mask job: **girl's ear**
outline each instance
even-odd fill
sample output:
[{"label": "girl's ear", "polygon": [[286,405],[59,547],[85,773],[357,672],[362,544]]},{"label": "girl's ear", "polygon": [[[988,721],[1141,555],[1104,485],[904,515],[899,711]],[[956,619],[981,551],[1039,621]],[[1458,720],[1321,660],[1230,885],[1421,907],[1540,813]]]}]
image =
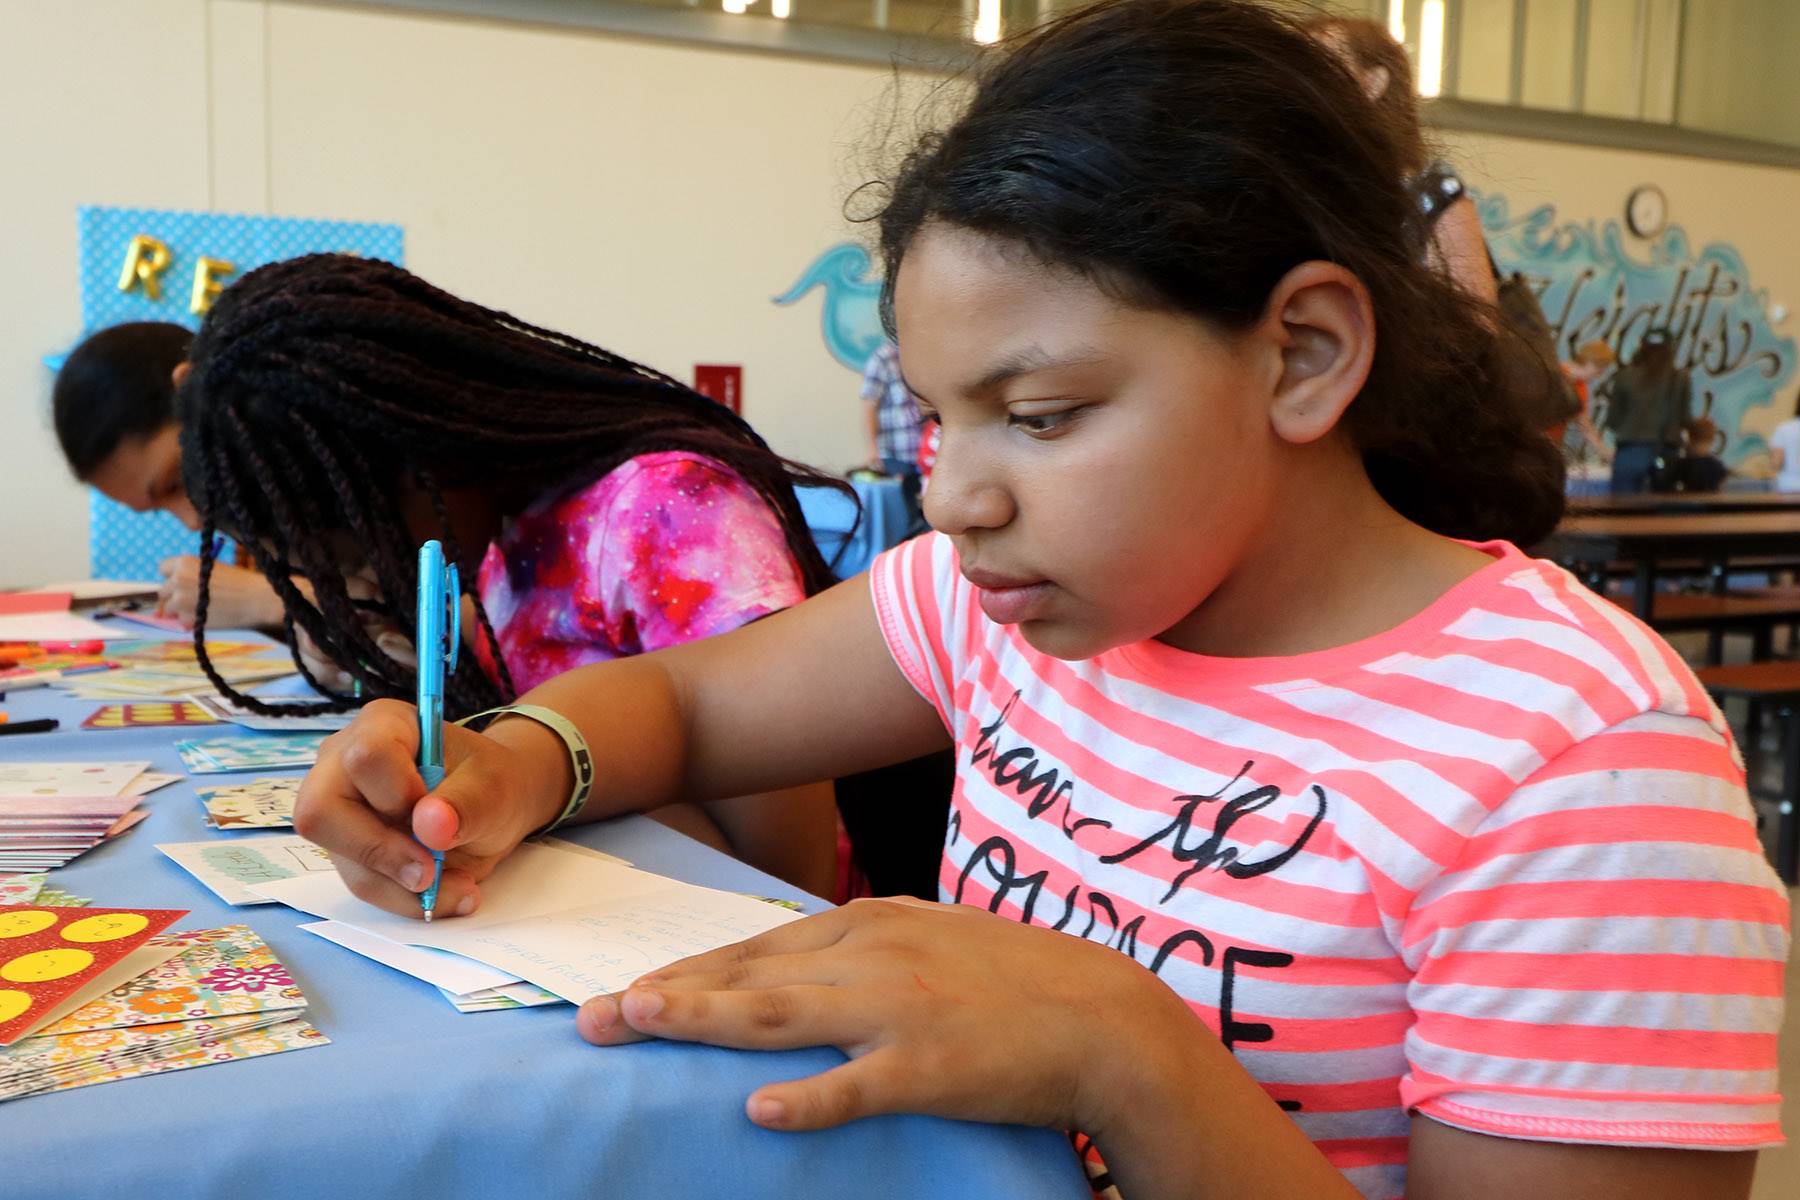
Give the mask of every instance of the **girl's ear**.
[{"label": "girl's ear", "polygon": [[1256,336],[1267,341],[1278,376],[1271,395],[1270,422],[1277,435],[1291,444],[1305,444],[1329,434],[1361,390],[1370,371],[1375,345],[1375,323],[1367,289],[1352,273],[1333,263],[1314,261],[1295,266],[1275,286]]},{"label": "girl's ear", "polygon": [[172,383],[178,389],[183,385],[191,370],[191,362],[183,361],[173,368],[171,374]]}]

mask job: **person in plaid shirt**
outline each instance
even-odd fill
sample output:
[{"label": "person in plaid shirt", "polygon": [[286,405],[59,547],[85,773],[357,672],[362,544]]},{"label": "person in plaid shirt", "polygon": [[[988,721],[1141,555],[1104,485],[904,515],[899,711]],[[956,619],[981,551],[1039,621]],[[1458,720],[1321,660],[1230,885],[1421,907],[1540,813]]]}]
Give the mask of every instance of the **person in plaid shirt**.
[{"label": "person in plaid shirt", "polygon": [[902,378],[896,344],[887,338],[866,363],[860,395],[866,409],[869,446],[869,468],[900,480],[912,526],[920,525],[920,469],[918,459],[923,421],[915,399]]}]

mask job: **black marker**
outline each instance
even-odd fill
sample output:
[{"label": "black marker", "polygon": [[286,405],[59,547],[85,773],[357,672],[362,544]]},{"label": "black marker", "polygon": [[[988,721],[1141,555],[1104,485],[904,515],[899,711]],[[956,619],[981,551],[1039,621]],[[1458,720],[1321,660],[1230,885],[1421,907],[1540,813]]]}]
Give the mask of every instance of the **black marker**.
[{"label": "black marker", "polygon": [[15,734],[24,734],[55,731],[61,725],[57,719],[49,718],[33,720],[14,723],[0,723],[0,736]]}]

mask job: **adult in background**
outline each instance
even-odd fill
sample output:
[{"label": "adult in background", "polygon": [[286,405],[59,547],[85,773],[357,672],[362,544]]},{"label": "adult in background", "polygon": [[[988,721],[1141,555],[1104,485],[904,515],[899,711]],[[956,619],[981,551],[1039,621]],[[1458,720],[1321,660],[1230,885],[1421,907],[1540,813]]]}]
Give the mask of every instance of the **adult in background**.
[{"label": "adult in background", "polygon": [[923,419],[915,399],[901,375],[897,345],[887,338],[865,363],[860,396],[865,409],[869,468],[900,481],[908,518],[908,532],[915,532],[922,523],[920,496],[920,475],[919,456]]},{"label": "adult in background", "polygon": [[1617,495],[1652,491],[1658,458],[1672,459],[1677,452],[1682,427],[1689,422],[1693,390],[1689,373],[1676,366],[1672,339],[1666,327],[1647,330],[1629,363],[1600,389],[1608,401],[1604,422],[1616,441],[1610,489]]},{"label": "adult in background", "polygon": [[[92,334],[71,352],[56,377],[52,397],[52,421],[63,455],[76,479],[136,512],[166,511],[197,532],[201,523],[184,487],[178,426],[172,410],[176,383],[194,337],[184,326],[163,322],[132,322],[109,327]],[[212,614],[214,627],[277,629],[283,624],[283,606],[260,572],[217,562],[212,583]],[[163,561],[159,613],[192,624],[198,597],[199,558],[184,554]]]}]

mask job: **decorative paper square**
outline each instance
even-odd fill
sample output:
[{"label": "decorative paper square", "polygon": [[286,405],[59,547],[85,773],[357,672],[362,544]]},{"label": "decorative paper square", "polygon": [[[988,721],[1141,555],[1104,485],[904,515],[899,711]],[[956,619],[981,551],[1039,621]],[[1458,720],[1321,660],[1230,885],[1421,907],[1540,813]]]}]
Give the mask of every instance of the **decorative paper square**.
[{"label": "decorative paper square", "polygon": [[318,750],[327,735],[315,734],[228,736],[177,742],[176,750],[191,774],[222,773],[250,770],[308,767],[316,762]]},{"label": "decorative paper square", "polygon": [[219,829],[292,827],[295,801],[302,777],[271,777],[255,779],[243,784],[221,787],[198,789],[197,793],[205,807],[209,823]]},{"label": "decorative paper square", "polygon": [[188,910],[64,909],[25,905],[0,907],[0,1046],[8,1045],[27,1033],[62,1001],[78,992],[126,955],[185,914]]},{"label": "decorative paper square", "polygon": [[[223,214],[207,212],[83,206],[79,212],[80,293],[84,334],[127,321],[171,321],[196,329],[200,318],[189,310],[196,282],[228,285],[257,266],[311,252],[346,251],[399,263],[403,262],[403,233],[398,225]],[[92,491],[89,559],[95,578],[154,579],[162,558],[197,552],[198,538],[167,513],[138,514]],[[129,261],[135,272],[126,290],[118,286]]]},{"label": "decorative paper square", "polygon": [[48,878],[44,873],[0,876],[0,905],[22,905],[35,903]]},{"label": "decorative paper square", "polygon": [[[113,662],[134,664],[151,668],[171,661],[192,663],[198,661],[192,638],[180,640],[140,641],[117,643],[108,647],[108,658]],[[267,645],[255,642],[239,642],[207,639],[206,646],[209,658],[213,660],[266,651]]]},{"label": "decorative paper square", "polygon": [[132,703],[104,705],[82,722],[82,729],[119,729],[148,726],[155,727],[218,724],[217,720],[199,705],[189,701],[162,703]]}]

